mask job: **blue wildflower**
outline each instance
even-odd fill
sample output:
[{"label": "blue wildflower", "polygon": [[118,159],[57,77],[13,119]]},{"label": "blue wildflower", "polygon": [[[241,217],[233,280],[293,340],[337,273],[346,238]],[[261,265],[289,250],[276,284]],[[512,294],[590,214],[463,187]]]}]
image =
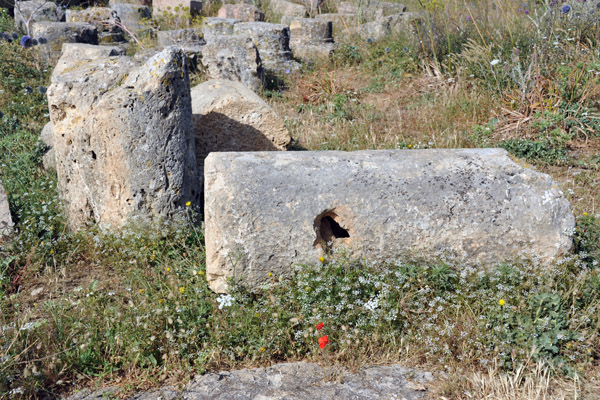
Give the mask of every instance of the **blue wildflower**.
[{"label": "blue wildflower", "polygon": [[385,47],[384,51],[386,52],[384,53],[389,53],[391,51],[390,47]]},{"label": "blue wildflower", "polygon": [[38,39],[38,43],[41,44],[45,44],[47,43],[47,39],[44,37],[39,37]]},{"label": "blue wildflower", "polygon": [[561,11],[564,15],[565,14],[569,13],[571,9],[570,5],[566,4],[562,6]]},{"label": "blue wildflower", "polygon": [[20,40],[20,45],[25,48],[31,47],[32,45],[32,40],[30,36],[28,35],[24,35]]},{"label": "blue wildflower", "polygon": [[11,37],[13,40],[17,40],[19,37],[20,36],[16,33],[14,31],[11,35]]},{"label": "blue wildflower", "polygon": [[44,86],[39,86],[38,85],[37,90],[40,94],[45,94],[47,90],[48,89]]},{"label": "blue wildflower", "polygon": [[34,38],[32,40],[32,44],[33,46],[37,46],[38,44],[38,40]]},{"label": "blue wildflower", "polygon": [[290,69],[286,69],[285,72],[287,74],[291,73],[290,72]]},{"label": "blue wildflower", "polygon": [[371,38],[369,38],[365,41],[369,44],[372,44],[374,41],[374,39],[370,37]]},{"label": "blue wildflower", "polygon": [[31,94],[33,92],[33,88],[30,86],[26,86],[24,90],[25,92],[25,94]]},{"label": "blue wildflower", "polygon": [[2,119],[4,115],[2,111],[0,111],[0,119]]}]

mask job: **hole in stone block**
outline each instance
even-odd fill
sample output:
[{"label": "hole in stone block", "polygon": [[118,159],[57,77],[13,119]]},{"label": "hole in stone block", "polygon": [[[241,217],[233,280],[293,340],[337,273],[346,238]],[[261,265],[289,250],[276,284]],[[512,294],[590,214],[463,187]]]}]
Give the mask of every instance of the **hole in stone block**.
[{"label": "hole in stone block", "polygon": [[314,227],[316,234],[316,239],[313,246],[319,246],[325,250],[332,246],[336,239],[345,238],[349,238],[350,236],[349,232],[345,229],[339,221],[338,215],[332,210],[327,210],[315,218]]},{"label": "hole in stone block", "polygon": [[91,151],[91,155],[92,159],[96,160],[97,158],[96,153],[93,151]]}]

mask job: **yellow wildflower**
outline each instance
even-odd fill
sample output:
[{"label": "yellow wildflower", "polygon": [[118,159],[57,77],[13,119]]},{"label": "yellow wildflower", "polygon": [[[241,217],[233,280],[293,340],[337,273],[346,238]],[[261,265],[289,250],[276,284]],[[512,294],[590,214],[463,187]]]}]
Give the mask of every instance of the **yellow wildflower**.
[{"label": "yellow wildflower", "polygon": [[200,270],[199,272],[198,270],[198,275],[204,275],[204,271]]},{"label": "yellow wildflower", "polygon": [[179,292],[183,294],[185,292],[185,288],[184,287],[180,287],[179,290]]},{"label": "yellow wildflower", "polygon": [[500,299],[498,302],[500,306],[504,306],[505,305],[505,301],[504,299]]},{"label": "yellow wildflower", "polygon": [[585,212],[584,211],[583,216],[588,216],[588,214],[589,213]]},{"label": "yellow wildflower", "polygon": [[324,263],[325,262],[325,258],[322,256],[320,257],[319,258],[319,262]]},{"label": "yellow wildflower", "polygon": [[269,271],[268,276],[271,277],[272,275],[271,271],[270,273]]},{"label": "yellow wildflower", "polygon": [[260,350],[261,352],[265,352],[266,351],[265,347],[261,347]]},{"label": "yellow wildflower", "polygon": [[189,201],[188,202],[187,201],[185,205],[187,206],[185,207],[190,207],[191,206],[191,202]]}]

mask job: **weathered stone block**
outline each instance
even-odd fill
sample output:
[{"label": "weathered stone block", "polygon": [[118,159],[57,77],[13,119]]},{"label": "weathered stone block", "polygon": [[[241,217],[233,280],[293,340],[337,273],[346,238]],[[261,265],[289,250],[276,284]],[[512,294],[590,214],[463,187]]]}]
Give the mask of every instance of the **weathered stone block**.
[{"label": "weathered stone block", "polygon": [[52,22],[45,21],[41,22],[37,22],[32,25],[31,33],[34,38],[46,38],[46,43],[35,47],[45,61],[50,64],[55,64],[61,55],[63,43],[73,43],[98,44],[98,34],[95,26],[87,23],[74,23]]},{"label": "weathered stone block", "polygon": [[94,60],[59,75],[53,74],[52,83],[48,89],[48,99],[56,157],[59,192],[67,213],[70,229],[78,229],[91,221],[103,226],[118,227],[131,220],[150,220],[170,217],[187,202],[198,204],[200,179],[197,173],[192,122],[189,80],[185,54],[180,50],[170,46],[141,65],[128,57],[110,57]]},{"label": "weathered stone block", "polygon": [[52,2],[41,0],[36,0],[34,1],[28,1],[16,2],[15,7],[15,25],[21,32],[26,33],[28,32],[27,25],[28,20],[30,29],[34,22],[48,21],[55,22],[65,21],[65,12],[64,8]]},{"label": "weathered stone block", "polygon": [[208,76],[213,79],[223,79],[241,82],[249,88],[255,91],[258,91],[263,88],[264,76],[264,72],[258,50],[251,38],[235,35],[230,36],[208,36],[206,45],[202,47],[201,63],[206,71]]},{"label": "weathered stone block", "polygon": [[335,46],[333,42],[332,29],[332,21],[306,18],[294,19],[290,21],[290,47],[293,53],[296,58],[325,58],[332,54]]},{"label": "weathered stone block", "polygon": [[200,45],[205,44],[203,37],[203,33],[201,29],[193,28],[187,29],[181,29],[175,30],[159,31],[157,35],[157,42],[158,46],[162,47],[166,47],[171,45],[190,44],[196,44]]},{"label": "weathered stone block", "polygon": [[141,5],[121,3],[110,3],[110,9],[116,13],[118,17],[128,30],[138,37],[141,36],[148,35],[151,30],[150,26],[151,26],[152,13],[149,7]]},{"label": "weathered stone block", "polygon": [[334,37],[342,36],[348,36],[358,32],[359,26],[357,14],[328,13],[324,14],[319,14],[315,16],[315,19],[319,19],[329,21],[331,21],[333,25],[333,33]]},{"label": "weathered stone block", "polygon": [[376,40],[380,40],[391,35],[397,35],[404,34],[419,40],[418,35],[415,35],[414,24],[422,24],[424,21],[424,17],[422,13],[414,12],[407,12],[378,18],[374,21],[362,24],[359,29],[359,33],[362,38],[366,40],[371,39]]},{"label": "weathered stone block", "polygon": [[241,36],[251,38],[258,49],[261,60],[265,70],[280,73],[288,72],[297,68],[299,66],[293,60],[292,53],[289,44],[290,36],[288,27],[282,24],[275,24],[263,22],[249,22],[247,23],[238,23],[234,25],[234,33]]},{"label": "weathered stone block", "polygon": [[257,22],[264,21],[265,17],[264,13],[254,5],[241,3],[237,4],[225,4],[219,9],[217,17],[223,18],[238,19],[244,22]]},{"label": "weathered stone block", "polygon": [[5,236],[12,234],[13,225],[6,193],[2,184],[0,181],[0,240]]},{"label": "weathered stone block", "polygon": [[269,7],[272,12],[277,15],[280,16],[305,17],[307,13],[306,7],[304,5],[298,4],[285,0],[269,0]]},{"label": "weathered stone block", "polygon": [[238,19],[236,19],[209,17],[204,19],[202,27],[205,38],[222,36],[223,35],[234,35],[234,25],[242,21]]},{"label": "weathered stone block", "polygon": [[282,119],[258,95],[241,83],[220,79],[205,82],[195,87],[191,91],[193,120],[196,142],[196,158],[201,169],[206,157],[210,152],[221,151],[264,151],[287,150],[291,142],[290,134],[285,127]]},{"label": "weathered stone block", "polygon": [[112,20],[112,9],[105,7],[92,7],[82,10],[66,10],[66,22],[83,22],[92,24],[97,28],[99,39],[99,43],[116,43],[125,41],[124,33],[120,27],[106,23]]},{"label": "weathered stone block", "polygon": [[393,261],[413,255],[430,258],[450,256],[466,264],[491,265],[523,256],[539,258],[543,263],[567,253],[571,249],[575,221],[569,204],[556,184],[549,176],[524,167],[511,159],[504,149],[431,150],[413,150],[341,152],[294,152],[210,153],[205,162],[205,205],[207,276],[211,288],[218,292],[227,291],[227,278],[234,278],[253,288],[268,282],[268,272],[285,277],[296,263],[315,263],[324,252],[344,247],[353,255],[375,261]]},{"label": "weathered stone block", "polygon": [[53,71],[53,75],[58,75],[80,67],[89,61],[101,58],[119,56],[125,55],[125,50],[115,46],[104,46],[79,43],[63,43],[61,55]]}]

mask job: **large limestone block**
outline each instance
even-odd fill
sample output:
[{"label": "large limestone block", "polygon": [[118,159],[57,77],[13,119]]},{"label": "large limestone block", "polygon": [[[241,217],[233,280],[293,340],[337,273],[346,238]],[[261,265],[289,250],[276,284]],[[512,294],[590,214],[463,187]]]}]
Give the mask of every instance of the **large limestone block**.
[{"label": "large limestone block", "polygon": [[11,216],[8,202],[7,197],[1,181],[0,184],[0,241],[3,236],[7,236],[11,233],[13,228],[13,224]]},{"label": "large limestone block", "polygon": [[299,67],[293,60],[292,53],[289,46],[290,34],[289,29],[286,25],[261,22],[247,22],[234,24],[234,34],[251,38],[259,51],[260,57],[265,70],[277,73],[282,73],[289,72]]},{"label": "large limestone block", "polygon": [[201,29],[195,28],[190,28],[188,29],[181,29],[173,30],[159,31],[157,35],[157,42],[158,46],[162,47],[166,47],[172,45],[188,45],[192,44],[197,45],[201,45],[205,44],[203,37],[203,33]]},{"label": "large limestone block", "polygon": [[202,47],[202,55],[200,61],[207,73],[207,76],[212,79],[223,79],[241,82],[249,88],[255,91],[262,90],[265,77],[259,52],[252,39],[241,36],[233,35],[231,36],[208,36],[206,45]]},{"label": "large limestone block", "polygon": [[36,47],[43,59],[48,63],[55,64],[61,55],[63,43],[73,43],[98,44],[98,34],[97,29],[94,25],[87,23],[74,23],[52,22],[44,21],[33,23],[31,33],[33,37],[39,38],[43,37],[46,38],[46,43]]},{"label": "large limestone block", "polygon": [[282,120],[265,101],[242,83],[220,79],[205,82],[191,89],[193,121],[196,140],[196,157],[200,166],[210,152],[221,151],[260,151],[287,150],[291,142],[291,138]]},{"label": "large limestone block", "polygon": [[332,29],[332,22],[324,20],[309,18],[291,19],[289,26],[290,32],[290,47],[295,57],[304,59],[317,58],[325,58],[332,54],[335,46],[333,42]]},{"label": "large limestone block", "polygon": [[217,17],[224,18],[240,19],[241,21],[248,22],[253,22],[264,21],[265,17],[264,13],[259,9],[255,6],[250,4],[238,3],[240,4],[225,4],[219,9]]},{"label": "large limestone block", "polygon": [[185,55],[180,49],[169,47],[140,65],[129,57],[108,57],[90,61],[79,67],[59,75],[54,74],[48,92],[48,100],[52,124],[59,192],[67,212],[69,227],[77,229],[92,221],[104,226],[118,227],[130,220],[148,220],[169,218],[188,201],[196,205],[199,200],[199,178],[196,165],[188,72]]},{"label": "large limestone block", "polygon": [[391,261],[413,255],[424,257],[450,256],[465,264],[488,265],[510,260],[523,256],[536,257],[542,262],[547,262],[571,250],[575,221],[569,204],[551,177],[524,167],[512,160],[505,150],[496,149],[407,150],[344,152],[291,152],[211,153],[205,161],[205,206],[207,277],[211,288],[218,292],[227,291],[227,278],[234,278],[253,288],[267,282],[269,271],[278,276],[288,275],[296,263],[315,263],[322,252],[344,247],[353,255],[375,261]]},{"label": "large limestone block", "polygon": [[304,5],[298,4],[285,0],[269,0],[269,7],[272,12],[277,15],[280,16],[305,17],[307,13],[306,7]]},{"label": "large limestone block", "polygon": [[110,8],[118,17],[123,25],[131,32],[139,38],[141,36],[148,35],[151,30],[151,25],[152,13],[149,7],[141,5],[122,3],[111,3]]},{"label": "large limestone block", "polygon": [[15,25],[21,32],[26,33],[28,32],[28,26],[30,29],[34,22],[48,21],[55,22],[65,21],[65,9],[55,3],[43,0],[35,0],[33,1],[23,1],[15,3]]},{"label": "large limestone block", "polygon": [[113,19],[111,9],[107,7],[92,7],[82,10],[66,10],[66,22],[83,22],[92,24],[97,28],[99,40],[99,43],[117,43],[125,41],[124,32],[118,26],[107,23]]},{"label": "large limestone block", "polygon": [[214,17],[204,18],[202,27],[204,36],[207,40],[212,37],[217,37],[225,35],[234,35],[234,25],[242,21],[238,19],[222,18]]},{"label": "large limestone block", "polygon": [[70,70],[77,68],[92,60],[107,57],[111,57],[125,55],[125,50],[116,46],[104,46],[80,43],[64,43],[62,46],[62,51],[61,56],[56,65],[53,71],[53,75],[59,75]]}]

